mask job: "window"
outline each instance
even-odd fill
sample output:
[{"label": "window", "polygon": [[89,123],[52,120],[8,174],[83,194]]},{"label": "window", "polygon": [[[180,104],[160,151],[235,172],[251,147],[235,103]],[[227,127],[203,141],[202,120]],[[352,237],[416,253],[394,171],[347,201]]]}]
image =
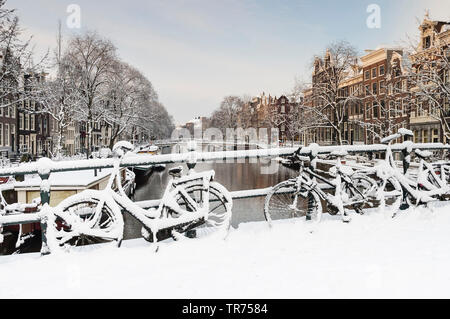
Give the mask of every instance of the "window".
[{"label": "window", "polygon": [[364,75],[364,79],[367,80],[371,79],[370,78],[370,71],[368,70],[366,71],[365,71]]},{"label": "window", "polygon": [[0,107],[0,116],[3,116],[4,110],[3,112],[4,107]]},{"label": "window", "polygon": [[376,78],[377,76],[377,68],[373,68],[372,71],[372,78]]},{"label": "window", "polygon": [[396,101],[397,107],[398,110],[396,115],[397,117],[401,117],[404,113],[403,112],[402,100],[401,99]]},{"label": "window", "polygon": [[24,128],[25,130],[29,130],[29,121],[30,119],[29,114],[24,114],[25,123],[24,124]]},{"label": "window", "polygon": [[280,108],[282,110],[279,112],[284,113],[285,113],[285,106],[283,103]]},{"label": "window", "polygon": [[3,146],[3,134],[4,136],[3,131],[3,125],[4,124],[0,123],[0,146]]},{"label": "window", "polygon": [[371,118],[371,103],[369,102],[367,103],[366,104],[366,118],[369,119]]},{"label": "window", "polygon": [[10,129],[9,124],[5,124],[5,146],[10,146]]},{"label": "window", "polygon": [[386,90],[385,83],[384,79],[383,81],[381,81],[379,82],[380,94],[384,94]]},{"label": "window", "polygon": [[372,83],[372,92],[375,96],[378,92],[378,83],[376,82],[374,83]]},{"label": "window", "polygon": [[379,68],[379,75],[382,76],[385,74],[385,66],[383,65],[382,64]]},{"label": "window", "polygon": [[389,117],[392,118],[396,116],[397,114],[395,107],[394,101],[389,101]]},{"label": "window", "polygon": [[5,107],[5,117],[10,117],[10,110],[11,106],[7,106],[9,107]]},{"label": "window", "polygon": [[23,113],[19,113],[19,129],[22,130],[24,129],[24,115]]},{"label": "window", "polygon": [[24,137],[25,136],[21,135],[19,137],[19,150],[23,150],[24,148]]},{"label": "window", "polygon": [[431,37],[429,36],[425,37],[423,39],[423,49],[426,49],[430,47],[431,45]]},{"label": "window", "polygon": [[428,130],[424,130],[422,131],[423,139],[423,143],[428,143]]},{"label": "window", "polygon": [[371,86],[367,85],[365,87],[365,95],[370,95],[370,87]]},{"label": "window", "polygon": [[418,117],[423,115],[423,102],[419,102],[417,105],[417,112],[416,112]]},{"label": "window", "polygon": [[16,118],[16,106],[12,106],[11,109],[11,118]]},{"label": "window", "polygon": [[439,130],[437,129],[433,129],[432,134],[433,134],[432,138],[432,142],[434,143],[438,143],[439,141]]},{"label": "window", "polygon": [[419,136],[417,135],[419,135],[417,130],[415,130],[414,133],[414,143],[418,143],[419,142],[418,139],[419,141]]},{"label": "window", "polygon": [[378,118],[379,116],[379,107],[377,103],[375,102],[373,102],[373,118]]},{"label": "window", "polygon": [[33,114],[32,113],[31,118],[30,129],[33,130],[35,130],[35,115]]}]

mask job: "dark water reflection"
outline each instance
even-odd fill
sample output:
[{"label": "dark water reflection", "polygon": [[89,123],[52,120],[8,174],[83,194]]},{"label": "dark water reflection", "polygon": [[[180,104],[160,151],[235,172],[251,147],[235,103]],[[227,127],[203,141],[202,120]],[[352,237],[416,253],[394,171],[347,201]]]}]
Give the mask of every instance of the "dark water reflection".
[{"label": "dark water reflection", "polygon": [[[263,188],[272,186],[283,180],[296,176],[296,172],[273,161],[263,160],[261,161],[253,159],[250,163],[248,159],[243,163],[199,163],[195,168],[196,171],[202,171],[211,169],[215,169],[215,180],[223,185],[230,191]],[[256,198],[233,200],[233,213],[232,224],[235,228],[239,223],[251,221],[259,221],[264,220],[263,209],[264,201],[264,197],[256,197]],[[176,164],[167,166],[166,170],[159,172],[153,172],[145,184],[139,186],[136,191],[134,200],[160,199],[168,180],[167,168],[180,165]],[[125,238],[135,238],[140,236],[140,232],[141,226],[127,214],[125,214]],[[265,168],[267,169],[269,166],[274,167],[272,174],[263,174]],[[187,169],[185,165],[182,166]]]}]

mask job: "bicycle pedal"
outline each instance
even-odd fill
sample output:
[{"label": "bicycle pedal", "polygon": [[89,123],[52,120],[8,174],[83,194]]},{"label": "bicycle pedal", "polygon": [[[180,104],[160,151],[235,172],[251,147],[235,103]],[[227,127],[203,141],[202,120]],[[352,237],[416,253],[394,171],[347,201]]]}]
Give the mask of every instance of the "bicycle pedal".
[{"label": "bicycle pedal", "polygon": [[408,209],[410,205],[406,203],[402,203],[399,208],[400,210],[404,210]]},{"label": "bicycle pedal", "polygon": [[196,238],[197,236],[196,229],[192,229],[187,231],[186,230],[185,236],[188,238]]}]

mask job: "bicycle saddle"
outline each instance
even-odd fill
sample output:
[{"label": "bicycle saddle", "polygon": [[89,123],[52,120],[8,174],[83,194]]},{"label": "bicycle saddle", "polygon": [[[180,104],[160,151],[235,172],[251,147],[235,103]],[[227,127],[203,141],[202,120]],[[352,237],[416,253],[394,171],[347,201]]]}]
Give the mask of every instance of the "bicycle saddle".
[{"label": "bicycle saddle", "polygon": [[168,170],[168,174],[173,177],[177,177],[181,176],[181,174],[183,170],[182,166],[179,166],[171,168]]}]

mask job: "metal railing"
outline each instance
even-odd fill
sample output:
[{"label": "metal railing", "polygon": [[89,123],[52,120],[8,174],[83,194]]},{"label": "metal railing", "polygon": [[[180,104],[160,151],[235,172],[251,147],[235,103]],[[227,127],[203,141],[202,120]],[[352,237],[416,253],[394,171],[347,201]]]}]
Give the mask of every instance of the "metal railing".
[{"label": "metal railing", "polygon": [[[289,148],[275,148],[248,150],[205,152],[194,151],[177,154],[149,155],[139,155],[128,153],[120,160],[120,167],[131,167],[143,165],[148,165],[178,163],[185,163],[192,168],[197,162],[224,161],[234,159],[271,158],[292,155],[299,148],[291,147]],[[0,177],[33,174],[38,174],[42,180],[40,188],[40,198],[42,206],[50,202],[50,189],[48,180],[51,173],[84,170],[94,170],[113,167],[118,158],[93,159],[62,161],[53,161],[48,158],[42,158],[35,162],[25,163],[18,166],[0,169]],[[312,162],[319,155],[331,154],[336,151],[345,151],[350,154],[358,154],[365,153],[370,154],[386,151],[388,146],[383,144],[336,146],[320,146],[316,144],[312,144],[306,147],[301,147],[299,155],[309,157]],[[42,240],[46,241],[47,218],[39,212],[23,214],[0,215],[0,227],[14,225],[41,222]],[[407,166],[407,158],[411,152],[417,149],[424,150],[450,150],[450,144],[434,143],[420,143],[405,142],[398,144],[390,145],[392,152],[402,152],[404,166]],[[264,196],[269,192],[271,188],[257,189],[231,192],[232,198],[237,199]],[[159,200],[136,202],[140,206],[146,208],[158,206]]]}]

